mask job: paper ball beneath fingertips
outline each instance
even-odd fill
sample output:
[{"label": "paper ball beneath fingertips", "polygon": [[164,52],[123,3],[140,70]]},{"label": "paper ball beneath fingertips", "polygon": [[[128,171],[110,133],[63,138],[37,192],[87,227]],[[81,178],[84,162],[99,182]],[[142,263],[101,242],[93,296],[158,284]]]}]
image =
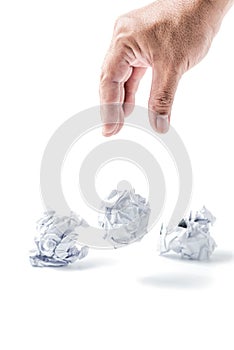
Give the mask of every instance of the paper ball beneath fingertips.
[{"label": "paper ball beneath fingertips", "polygon": [[135,193],[135,190],[130,186],[118,186],[117,189],[113,190],[101,204],[101,209],[104,213],[100,214],[98,220],[100,227],[104,228],[105,233],[103,238],[111,243],[116,248],[120,246],[130,244],[143,238],[147,231],[150,213],[150,207],[145,198]]}]

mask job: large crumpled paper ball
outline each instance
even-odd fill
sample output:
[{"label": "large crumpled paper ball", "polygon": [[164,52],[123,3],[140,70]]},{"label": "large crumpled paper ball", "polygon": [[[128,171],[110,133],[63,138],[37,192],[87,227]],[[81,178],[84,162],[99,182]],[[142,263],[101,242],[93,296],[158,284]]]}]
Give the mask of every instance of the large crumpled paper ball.
[{"label": "large crumpled paper ball", "polygon": [[35,239],[36,249],[31,252],[30,261],[33,266],[41,267],[45,267],[63,266],[85,257],[88,253],[88,247],[85,246],[80,248],[77,247],[77,241],[79,234],[77,230],[80,226],[84,227],[89,225],[81,218],[73,213],[69,216],[60,216],[56,215],[55,211],[49,211],[43,214],[45,215],[37,222],[37,229],[38,235]]},{"label": "large crumpled paper ball", "polygon": [[210,227],[215,223],[215,217],[204,207],[199,211],[194,214],[196,215],[190,214],[189,218],[182,219],[178,226],[174,230],[169,232],[164,228],[162,227],[160,234],[160,253],[163,254],[168,252],[173,251],[181,255],[180,257],[195,260],[205,260],[209,259],[213,252],[216,246],[214,239],[210,236]]},{"label": "large crumpled paper ball", "polygon": [[102,202],[101,209],[105,212],[99,215],[99,225],[105,229],[105,234],[104,239],[107,239],[115,247],[131,243],[142,238],[147,232],[148,220],[149,222],[150,209],[149,204],[146,199],[135,193],[134,189],[130,188],[131,189],[121,190],[117,189],[112,191],[109,195],[106,200]]}]

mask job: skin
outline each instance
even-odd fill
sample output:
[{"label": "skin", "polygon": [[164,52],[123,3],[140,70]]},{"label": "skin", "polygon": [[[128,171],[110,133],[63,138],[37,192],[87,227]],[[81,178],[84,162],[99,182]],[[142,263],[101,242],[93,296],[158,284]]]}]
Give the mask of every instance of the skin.
[{"label": "skin", "polygon": [[135,95],[140,82],[148,67],[152,67],[152,82],[148,105],[149,113],[149,120],[152,127],[157,132],[164,133],[168,131],[170,122],[172,106],[175,94],[179,81],[184,73],[202,60],[207,53],[214,37],[217,32],[226,13],[233,4],[234,0],[159,0],[149,5],[128,13],[118,18],[115,24],[112,41],[103,64],[100,82],[101,117],[103,122],[103,136],[110,136],[118,133],[124,123],[124,118],[132,112],[135,102]]}]

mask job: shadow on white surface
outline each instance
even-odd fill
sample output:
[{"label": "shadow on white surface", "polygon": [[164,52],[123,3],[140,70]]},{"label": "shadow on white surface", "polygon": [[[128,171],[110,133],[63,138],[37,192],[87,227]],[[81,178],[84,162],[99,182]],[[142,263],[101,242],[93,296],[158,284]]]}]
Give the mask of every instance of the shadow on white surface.
[{"label": "shadow on white surface", "polygon": [[179,262],[190,264],[199,265],[207,265],[205,266],[212,265],[221,264],[232,262],[230,261],[234,262],[234,256],[232,251],[222,250],[219,250],[215,251],[209,260],[203,261],[194,260],[184,259],[180,257],[180,255],[172,253],[161,255],[163,258],[171,260],[175,260]]},{"label": "shadow on white surface", "polygon": [[[214,282],[211,276],[198,273],[194,273],[192,269],[190,273],[176,272],[172,273],[158,274],[143,277],[138,280],[141,284],[155,287],[160,288],[192,289],[196,289],[208,287]],[[165,260],[172,261],[177,263],[183,264],[183,267],[189,266],[193,265],[194,266],[200,267],[199,271],[203,272],[203,268],[207,272],[207,267],[209,267],[209,270],[214,268],[218,265],[223,264],[229,264],[234,262],[234,256],[232,251],[224,250],[216,250],[209,261],[200,261],[183,259],[178,255],[171,253],[162,256]]]},{"label": "shadow on white surface", "polygon": [[234,255],[232,251],[218,250],[213,254],[213,255],[209,261],[206,263],[210,264],[223,263],[234,262]]},{"label": "shadow on white surface", "polygon": [[110,267],[116,264],[116,260],[108,258],[105,258],[107,259],[101,257],[99,258],[91,258],[87,257],[87,258],[81,261],[78,261],[74,263],[67,266],[61,267],[57,269],[56,267],[55,270],[57,270],[62,271],[60,270],[69,271],[76,271],[87,270],[97,268],[106,267]]},{"label": "shadow on white surface", "polygon": [[138,280],[141,284],[159,288],[167,288],[184,289],[188,289],[203,288],[208,286],[211,285],[212,281],[211,277],[191,274],[166,273],[162,275],[157,275],[147,276],[140,279]]}]

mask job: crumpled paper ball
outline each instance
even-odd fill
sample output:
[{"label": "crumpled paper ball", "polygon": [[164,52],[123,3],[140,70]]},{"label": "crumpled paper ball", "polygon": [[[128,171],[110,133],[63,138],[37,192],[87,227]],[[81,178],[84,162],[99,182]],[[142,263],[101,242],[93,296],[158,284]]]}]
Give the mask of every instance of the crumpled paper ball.
[{"label": "crumpled paper ball", "polygon": [[131,243],[142,238],[147,232],[148,220],[149,222],[150,209],[149,204],[146,199],[135,193],[134,189],[130,188],[130,189],[121,190],[117,189],[112,191],[109,195],[106,200],[101,203],[101,209],[105,212],[99,215],[99,219],[98,221],[100,226],[105,229],[104,239],[107,239],[114,247],[118,247],[118,245],[123,245]]},{"label": "crumpled paper ball", "polygon": [[180,257],[195,260],[205,260],[209,259],[215,248],[216,244],[214,240],[210,234],[210,228],[214,223],[216,219],[204,206],[202,209],[194,214],[191,211],[189,218],[182,219],[178,225],[173,231],[169,232],[162,226],[160,234],[160,253],[163,254],[168,252],[172,250],[173,251],[181,255]]},{"label": "crumpled paper ball", "polygon": [[73,213],[69,216],[60,216],[56,215],[55,211],[49,211],[44,213],[44,215],[37,223],[37,229],[38,235],[35,239],[36,249],[31,251],[30,260],[32,266],[41,267],[47,267],[64,266],[77,260],[85,257],[88,253],[88,247],[84,246],[79,249],[76,245],[79,234],[76,229],[80,226],[88,227],[88,224],[80,217]]}]

